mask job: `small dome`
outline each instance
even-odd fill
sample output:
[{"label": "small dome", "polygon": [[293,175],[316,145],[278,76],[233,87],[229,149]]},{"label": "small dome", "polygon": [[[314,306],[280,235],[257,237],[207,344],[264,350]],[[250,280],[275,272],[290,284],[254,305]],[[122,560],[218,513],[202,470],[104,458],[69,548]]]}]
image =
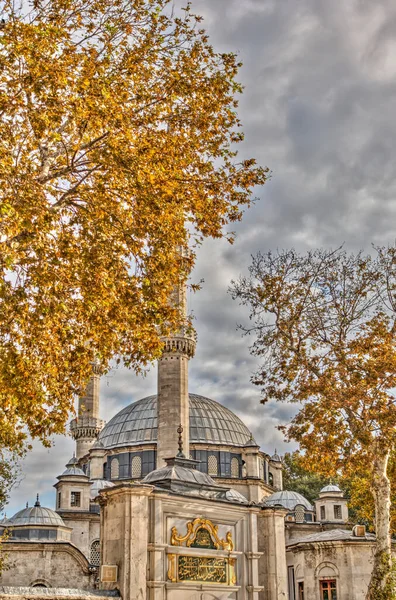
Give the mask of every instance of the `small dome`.
[{"label": "small dome", "polygon": [[70,467],[77,466],[78,464],[78,460],[75,455],[74,453],[71,459],[70,459],[66,465],[66,467]]},{"label": "small dome", "polygon": [[99,494],[100,490],[111,487],[114,487],[115,484],[113,482],[101,479],[97,479],[99,480],[94,480],[91,485],[90,492],[90,498],[92,499],[96,498]]},{"label": "small dome", "polygon": [[68,467],[62,474],[62,476],[81,476],[87,479],[88,479],[88,477],[84,472],[83,470],[78,467]]},{"label": "small dome", "polygon": [[[190,413],[189,420],[190,443],[199,443],[235,446],[255,445],[251,432],[240,419],[230,410],[214,400],[195,394],[189,394]],[[124,408],[110,420],[100,433],[98,438],[105,448],[109,449],[124,446],[134,446],[157,441],[157,396],[153,395],[142,399]]]},{"label": "small dome", "polygon": [[289,510],[289,511],[293,511],[297,505],[303,505],[308,511],[313,511],[313,507],[306,498],[297,492],[284,490],[285,491],[278,491],[266,498],[262,502],[263,506],[273,506],[280,505]]},{"label": "small dome", "polygon": [[29,507],[17,512],[14,516],[7,520],[7,526],[37,525],[65,526],[65,524],[61,517],[54,511],[48,508],[34,505],[34,507]]},{"label": "small dome", "polygon": [[226,493],[226,499],[230,501],[231,502],[237,502],[243,504],[249,504],[249,502],[245,496],[239,492],[231,488]]},{"label": "small dome", "polygon": [[320,494],[328,492],[333,492],[342,493],[340,489],[337,485],[332,484],[328,484],[330,485],[327,485],[320,490]]},{"label": "small dome", "polygon": [[281,462],[281,458],[277,452],[276,448],[275,451],[275,453],[271,456],[270,460],[273,462]]},{"label": "small dome", "polygon": [[83,477],[87,479],[88,479],[88,477],[84,471],[78,466],[78,461],[74,454],[73,455],[73,456],[68,462],[66,465],[66,469],[62,474],[61,476],[74,476]]},{"label": "small dome", "polygon": [[92,450],[97,449],[101,450],[104,449],[104,446],[102,442],[98,439],[97,439],[93,445],[91,449]]}]

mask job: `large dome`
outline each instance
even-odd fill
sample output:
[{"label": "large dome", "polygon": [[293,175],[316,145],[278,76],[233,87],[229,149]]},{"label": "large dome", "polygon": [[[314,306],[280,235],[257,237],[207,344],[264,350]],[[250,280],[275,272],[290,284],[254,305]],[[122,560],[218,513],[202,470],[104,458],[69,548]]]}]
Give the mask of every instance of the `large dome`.
[{"label": "large dome", "polygon": [[[190,443],[205,443],[235,446],[243,446],[252,442],[252,434],[240,419],[231,411],[214,400],[195,394],[189,394],[190,410]],[[126,407],[113,417],[103,429],[99,435],[99,440],[106,449],[152,443],[157,441],[157,396],[153,395],[142,399]]]}]

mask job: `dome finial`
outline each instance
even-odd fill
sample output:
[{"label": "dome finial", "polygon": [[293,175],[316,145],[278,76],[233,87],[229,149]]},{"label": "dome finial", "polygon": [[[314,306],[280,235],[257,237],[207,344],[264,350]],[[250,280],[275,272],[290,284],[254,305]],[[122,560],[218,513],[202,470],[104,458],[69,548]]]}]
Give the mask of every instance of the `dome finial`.
[{"label": "dome finial", "polygon": [[26,508],[29,508],[29,504],[30,503],[26,502]]},{"label": "dome finial", "polygon": [[183,451],[183,437],[182,439],[183,428],[181,423],[177,429],[178,437],[178,452],[177,456],[180,457],[184,458],[185,457]]},{"label": "dome finial", "polygon": [[36,501],[34,505],[36,507],[40,507],[41,505],[39,499],[39,494],[37,493]]}]

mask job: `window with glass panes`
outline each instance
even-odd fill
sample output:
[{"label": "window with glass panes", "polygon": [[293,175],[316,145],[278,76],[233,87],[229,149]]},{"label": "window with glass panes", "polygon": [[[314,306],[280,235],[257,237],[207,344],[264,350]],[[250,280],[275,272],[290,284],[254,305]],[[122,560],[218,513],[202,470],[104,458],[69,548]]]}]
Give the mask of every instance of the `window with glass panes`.
[{"label": "window with glass panes", "polygon": [[321,600],[337,600],[336,580],[324,580],[320,582],[320,589],[321,597],[320,595]]},{"label": "window with glass panes", "polygon": [[81,503],[81,492],[73,491],[71,491],[71,500],[70,505],[73,507],[80,507]]}]

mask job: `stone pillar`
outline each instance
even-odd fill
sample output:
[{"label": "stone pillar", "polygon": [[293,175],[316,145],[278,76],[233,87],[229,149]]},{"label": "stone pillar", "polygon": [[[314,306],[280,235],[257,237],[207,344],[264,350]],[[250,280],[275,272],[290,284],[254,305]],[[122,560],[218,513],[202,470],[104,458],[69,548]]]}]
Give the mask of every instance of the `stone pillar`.
[{"label": "stone pillar", "polygon": [[259,560],[263,554],[258,551],[258,542],[257,519],[258,512],[257,508],[249,509],[249,523],[250,551],[244,553],[247,560],[247,566],[248,584],[246,587],[248,593],[247,600],[259,600],[259,594],[263,589],[262,585],[260,585],[259,576]]},{"label": "stone pillar", "polygon": [[126,484],[112,488],[108,488],[100,492],[99,501],[101,508],[101,565],[118,565],[118,577],[116,583],[100,583],[101,589],[109,590],[118,589],[123,600],[147,600],[147,578],[149,531],[149,496],[152,492],[153,486],[138,484]]},{"label": "stone pillar", "polygon": [[259,594],[259,600],[288,600],[288,594],[286,556],[285,533],[285,517],[287,513],[286,509],[282,508],[264,507],[258,516],[258,550],[263,553],[259,560],[259,584],[264,588]]},{"label": "stone pillar", "polygon": [[254,445],[245,449],[243,457],[245,461],[246,465],[246,473],[247,477],[260,478],[260,462],[259,447]]},{"label": "stone pillar", "polygon": [[103,465],[105,461],[106,452],[103,446],[99,440],[93,446],[90,451],[90,479],[93,480],[99,479],[103,479]]},{"label": "stone pillar", "polygon": [[179,306],[184,320],[186,324],[178,332],[163,339],[164,345],[162,355],[158,362],[158,390],[157,411],[158,427],[157,450],[157,468],[160,468],[166,464],[164,459],[176,456],[178,449],[178,438],[177,429],[180,423],[183,428],[183,450],[185,455],[189,457],[189,406],[188,383],[188,363],[195,351],[195,334],[188,328],[186,312],[186,289],[184,284],[174,292],[172,301]]},{"label": "stone pillar", "polygon": [[99,417],[99,396],[100,374],[100,367],[99,363],[94,361],[92,364],[92,374],[86,388],[84,395],[79,398],[77,418],[72,420],[70,424],[70,429],[73,437],[76,441],[76,456],[78,460],[87,455],[102,428],[104,423]]},{"label": "stone pillar", "polygon": [[273,480],[272,484],[275,490],[283,490],[283,467],[281,461],[271,459],[269,463],[269,472],[272,474]]}]

